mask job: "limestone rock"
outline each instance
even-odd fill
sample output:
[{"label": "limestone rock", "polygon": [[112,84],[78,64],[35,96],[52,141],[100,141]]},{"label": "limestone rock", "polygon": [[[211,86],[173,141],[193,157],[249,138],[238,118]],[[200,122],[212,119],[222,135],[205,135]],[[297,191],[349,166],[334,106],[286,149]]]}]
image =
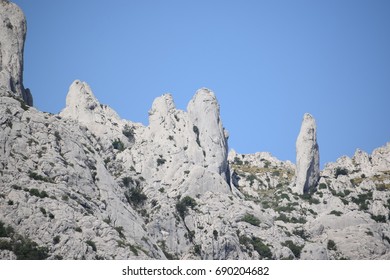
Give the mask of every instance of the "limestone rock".
[{"label": "limestone rock", "polygon": [[296,144],[296,180],[295,185],[293,188],[294,191],[301,194],[309,192],[309,190],[315,187],[319,179],[320,174],[319,161],[319,148],[318,148],[316,131],[317,129],[316,124],[314,119],[311,115],[306,113],[304,116],[300,132],[297,139]]},{"label": "limestone rock", "polygon": [[0,96],[13,96],[21,99],[28,105],[32,106],[33,104],[32,95],[28,89],[24,89],[23,82],[23,56],[24,44],[26,33],[26,21],[23,13],[16,4],[4,0],[0,0],[0,5]]},{"label": "limestone rock", "polygon": [[227,160],[228,151],[227,134],[224,129],[220,117],[220,109],[216,98],[213,92],[205,88],[202,88],[196,92],[195,96],[189,103],[187,108],[193,131],[196,137],[195,143],[191,143],[191,145],[197,145],[196,150],[201,151],[204,157],[200,157],[203,162],[197,162],[197,164],[207,165],[207,169],[211,171],[219,174],[228,180],[229,176]]}]

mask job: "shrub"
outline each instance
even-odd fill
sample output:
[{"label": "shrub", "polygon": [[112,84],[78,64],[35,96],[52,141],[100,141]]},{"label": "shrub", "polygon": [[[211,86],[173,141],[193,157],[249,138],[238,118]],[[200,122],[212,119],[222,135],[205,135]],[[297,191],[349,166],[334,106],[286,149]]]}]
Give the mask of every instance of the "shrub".
[{"label": "shrub", "polygon": [[271,259],[272,257],[272,253],[269,247],[265,244],[263,242],[260,238],[254,237],[252,237],[251,243],[256,251],[258,252],[260,256],[264,258]]},{"label": "shrub", "polygon": [[295,244],[294,244],[292,240],[288,240],[282,243],[281,244],[281,245],[289,248],[293,253],[296,258],[300,258],[301,251],[303,247],[304,246],[299,246]]},{"label": "shrub", "polygon": [[254,226],[259,226],[260,224],[260,220],[251,214],[247,214],[243,217],[242,221],[246,222]]},{"label": "shrub", "polygon": [[344,213],[339,211],[334,210],[333,209],[330,213],[330,215],[340,216]]},{"label": "shrub", "polygon": [[120,237],[120,238],[125,239],[125,235],[123,233],[124,228],[121,226],[117,226],[119,227],[115,227],[115,229],[118,233]]},{"label": "shrub", "polygon": [[133,182],[132,178],[128,177],[124,177],[123,179],[122,177],[122,182],[124,186],[129,187],[130,183],[134,183]]},{"label": "shrub", "polygon": [[124,136],[126,136],[129,141],[129,142],[134,143],[135,139],[134,134],[134,129],[128,125],[126,124],[124,127],[123,131],[122,132]]},{"label": "shrub", "polygon": [[58,131],[55,131],[54,135],[57,142],[61,141],[62,138],[61,137]]},{"label": "shrub", "polygon": [[60,241],[60,235],[59,237],[58,235],[54,237],[53,240],[53,244],[58,244]]},{"label": "shrub", "polygon": [[43,181],[46,182],[51,183],[55,182],[50,178],[48,177],[44,177],[34,172],[30,171],[29,172],[29,177],[35,180]]},{"label": "shrub", "polygon": [[375,215],[371,214],[371,217],[374,221],[382,223],[386,223],[386,216],[382,215]]},{"label": "shrub", "polygon": [[117,150],[122,151],[126,148],[125,147],[122,141],[118,138],[119,139],[114,140],[112,143],[113,148]]},{"label": "shrub", "polygon": [[197,204],[195,200],[189,196],[187,196],[183,198],[176,204],[176,209],[178,212],[181,218],[184,220],[185,215],[188,213],[188,208],[189,206],[192,210]]},{"label": "shrub", "polygon": [[45,247],[39,247],[37,243],[34,242],[27,238],[15,233],[14,229],[10,226],[5,227],[4,223],[0,221],[0,237],[6,237],[10,238],[10,241],[6,240],[0,240],[0,250],[8,250],[13,252],[18,260],[41,260],[46,259],[49,257],[48,253],[48,249]]},{"label": "shrub", "polygon": [[92,248],[92,250],[96,252],[97,250],[97,248],[95,242],[92,241],[92,240],[88,240],[87,239],[86,244]]},{"label": "shrub", "polygon": [[213,230],[213,235],[215,240],[219,239],[218,238],[218,231],[217,230]]},{"label": "shrub", "polygon": [[337,249],[336,243],[332,240],[328,240],[327,245],[327,249],[330,250],[336,251]]},{"label": "shrub", "polygon": [[335,171],[335,178],[338,178],[339,175],[348,175],[348,170],[344,168],[338,167],[337,167]]},{"label": "shrub", "polygon": [[157,166],[161,166],[161,165],[165,164],[166,160],[162,158],[161,159],[161,155],[160,158],[157,159]]},{"label": "shrub", "polygon": [[196,244],[198,245],[194,245],[194,250],[195,254],[196,254],[200,255],[201,253],[201,245]]},{"label": "shrub", "polygon": [[195,124],[193,127],[193,130],[196,135],[196,141],[199,147],[201,146],[200,140],[199,137],[199,130],[197,126]]},{"label": "shrub", "polygon": [[144,202],[147,198],[147,196],[143,193],[143,189],[141,187],[137,186],[130,189],[125,192],[125,196],[129,204],[130,203],[132,205],[137,207],[138,206],[144,203]]},{"label": "shrub", "polygon": [[327,185],[324,183],[320,183],[319,185],[319,189],[327,189]]}]

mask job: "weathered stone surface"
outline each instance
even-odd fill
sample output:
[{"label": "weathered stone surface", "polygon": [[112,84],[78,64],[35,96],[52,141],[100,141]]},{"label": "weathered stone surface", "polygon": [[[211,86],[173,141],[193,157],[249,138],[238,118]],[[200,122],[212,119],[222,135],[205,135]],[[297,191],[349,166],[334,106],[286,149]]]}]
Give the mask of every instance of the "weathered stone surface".
[{"label": "weathered stone surface", "polygon": [[32,95],[28,89],[24,89],[23,82],[23,56],[24,44],[26,33],[26,21],[23,13],[18,6],[13,3],[4,0],[0,0],[0,5],[0,96],[13,96],[22,99],[28,105],[32,106],[33,104]]},{"label": "weathered stone surface", "polygon": [[296,180],[295,185],[293,188],[294,191],[301,194],[309,192],[309,190],[315,187],[319,179],[320,172],[319,163],[319,148],[318,148],[316,131],[317,127],[314,118],[309,114],[305,114],[303,120],[300,132],[297,139],[296,144],[296,165],[297,163],[296,172]]},{"label": "weathered stone surface", "polygon": [[[189,103],[187,112],[177,109],[170,93],[156,98],[149,113],[149,125],[145,126],[121,119],[112,109],[99,103],[86,82],[76,81],[70,87],[64,110],[58,115],[43,113],[22,103],[10,95],[0,95],[0,221],[14,229],[13,233],[48,248],[48,259],[333,259],[390,259],[390,143],[375,150],[371,155],[359,150],[350,158],[345,156],[332,163],[328,163],[320,173],[316,168],[318,161],[314,119],[306,114],[297,143],[297,166],[288,161],[280,161],[269,153],[241,154],[233,150],[227,155],[227,133],[223,128],[215,95],[208,89],[200,89]],[[18,251],[12,249],[13,236],[0,237],[1,246],[0,259],[17,259]],[[306,195],[299,195],[314,185],[317,191]],[[300,185],[293,193],[290,186]]]}]

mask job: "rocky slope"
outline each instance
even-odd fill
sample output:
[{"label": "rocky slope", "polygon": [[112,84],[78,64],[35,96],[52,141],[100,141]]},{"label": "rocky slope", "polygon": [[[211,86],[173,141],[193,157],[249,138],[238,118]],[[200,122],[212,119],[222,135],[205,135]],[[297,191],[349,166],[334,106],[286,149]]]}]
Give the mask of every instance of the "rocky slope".
[{"label": "rocky slope", "polygon": [[[75,81],[70,87],[66,100],[66,107],[57,115],[40,112],[32,107],[32,98],[27,97],[22,82],[22,48],[11,49],[22,33],[7,31],[6,37],[2,26],[0,34],[2,56],[0,87],[0,259],[11,259],[205,259],[390,259],[390,143],[374,151],[371,155],[359,150],[352,158],[344,157],[320,170],[318,166],[319,158],[315,122],[311,116],[305,115],[297,141],[297,166],[290,162],[280,161],[267,152],[243,155],[231,150],[228,154],[228,134],[221,123],[218,101],[213,92],[203,88],[196,92],[185,111],[176,109],[172,96],[168,94],[156,98],[149,113],[149,126],[121,119],[111,108],[98,102],[89,86],[85,82]],[[5,24],[7,18],[24,22],[24,17],[15,5],[2,0],[0,14],[1,24]],[[9,81],[18,81],[19,89],[11,87]],[[11,51],[14,59],[7,59]]]}]

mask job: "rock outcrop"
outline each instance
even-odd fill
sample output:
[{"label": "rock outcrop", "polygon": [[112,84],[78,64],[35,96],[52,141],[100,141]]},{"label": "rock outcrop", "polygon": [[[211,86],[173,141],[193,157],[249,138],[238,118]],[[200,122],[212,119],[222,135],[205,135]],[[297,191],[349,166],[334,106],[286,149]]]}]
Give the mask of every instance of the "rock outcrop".
[{"label": "rock outcrop", "polygon": [[0,0],[0,96],[12,96],[17,97],[25,102],[27,105],[32,106],[33,102],[32,95],[28,89],[24,89],[23,82],[23,53],[26,34],[26,21],[23,13],[17,5],[5,0]]},{"label": "rock outcrop", "polygon": [[[223,128],[215,95],[210,90],[200,89],[188,104],[187,112],[176,108],[171,94],[156,98],[149,113],[149,126],[121,119],[110,107],[100,104],[86,83],[76,80],[70,87],[65,107],[59,115],[41,112],[20,102],[21,94],[7,94],[13,91],[2,85],[0,100],[0,259],[242,259],[390,259],[390,142],[369,154],[358,149],[352,158],[344,156],[319,171],[315,121],[309,114],[305,115],[297,143],[297,166],[288,161],[280,161],[269,153],[240,154],[232,150],[227,156],[227,133]],[[2,18],[14,17],[15,5],[0,1]],[[2,78],[17,68],[8,63],[7,69],[2,66]],[[9,46],[12,39],[7,37],[4,44]],[[13,62],[19,65],[22,61],[14,58]],[[312,187],[316,187],[316,191],[307,193]],[[296,186],[294,193],[291,186]]]},{"label": "rock outcrop", "polygon": [[297,139],[296,144],[296,178],[295,185],[293,188],[294,191],[300,194],[304,193],[308,193],[310,190],[315,188],[318,182],[320,176],[319,159],[319,147],[318,149],[316,130],[317,129],[315,119],[311,115],[306,113],[304,116],[300,132]]}]

